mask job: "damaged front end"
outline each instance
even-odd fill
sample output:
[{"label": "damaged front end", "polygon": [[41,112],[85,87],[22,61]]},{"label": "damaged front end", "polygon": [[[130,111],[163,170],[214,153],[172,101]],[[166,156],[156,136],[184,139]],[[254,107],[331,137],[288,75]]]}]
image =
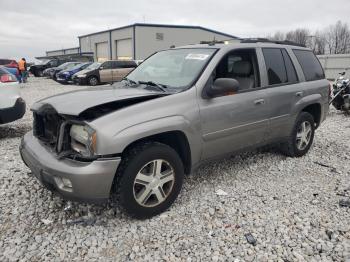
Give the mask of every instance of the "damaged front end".
[{"label": "damaged front end", "polygon": [[56,153],[58,158],[68,157],[69,158],[82,161],[91,161],[97,158],[95,154],[97,138],[96,137],[96,132],[83,121],[77,117],[58,114],[56,110],[50,105],[46,104],[39,109],[40,110],[33,111],[34,122],[33,123],[33,135],[37,138],[54,152]]}]

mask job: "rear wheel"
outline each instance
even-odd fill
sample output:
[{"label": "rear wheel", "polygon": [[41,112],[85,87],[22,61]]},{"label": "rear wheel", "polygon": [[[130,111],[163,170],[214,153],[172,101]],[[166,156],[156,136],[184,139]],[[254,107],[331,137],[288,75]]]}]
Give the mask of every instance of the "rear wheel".
[{"label": "rear wheel", "polygon": [[296,122],[293,129],[292,133],[285,143],[283,143],[281,148],[283,153],[288,156],[295,157],[300,157],[306,154],[309,150],[313,142],[314,135],[315,131],[315,124],[313,116],[307,112],[301,112],[297,118]]},{"label": "rear wheel", "polygon": [[167,145],[155,142],[149,142],[131,148],[123,157],[122,162],[118,168],[115,187],[119,200],[120,204],[125,211],[130,215],[137,218],[148,218],[161,213],[170,207],[177,197],[181,189],[184,175],[184,170],[182,162],[176,151]]},{"label": "rear wheel", "polygon": [[88,78],[88,81],[89,85],[94,86],[96,86],[98,83],[99,82],[96,76],[92,76]]}]

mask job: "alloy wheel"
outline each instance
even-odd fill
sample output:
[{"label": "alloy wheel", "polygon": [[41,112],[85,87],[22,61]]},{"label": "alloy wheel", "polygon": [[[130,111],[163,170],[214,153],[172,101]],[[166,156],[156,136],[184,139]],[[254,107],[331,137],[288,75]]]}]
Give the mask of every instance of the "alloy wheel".
[{"label": "alloy wheel", "polygon": [[133,189],[134,197],[138,204],[145,207],[154,207],[160,204],[165,201],[172,191],[173,186],[175,181],[175,176],[174,169],[166,160],[157,159],[147,163],[147,164],[143,166],[136,176],[134,182]]},{"label": "alloy wheel", "polygon": [[303,150],[309,145],[311,139],[312,133],[312,128],[310,122],[306,121],[305,121],[300,124],[300,125],[297,132],[296,139],[297,148],[302,151]]}]

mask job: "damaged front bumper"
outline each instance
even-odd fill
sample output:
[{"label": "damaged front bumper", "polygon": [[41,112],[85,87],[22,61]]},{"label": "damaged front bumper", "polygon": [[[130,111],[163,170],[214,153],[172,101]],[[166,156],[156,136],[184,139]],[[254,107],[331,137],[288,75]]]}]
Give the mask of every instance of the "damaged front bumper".
[{"label": "damaged front bumper", "polygon": [[57,193],[66,199],[80,202],[99,203],[106,202],[109,198],[115,174],[121,160],[120,157],[104,159],[99,159],[89,162],[84,162],[68,159],[58,159],[55,153],[44,145],[34,136],[32,132],[28,132],[22,139],[20,147],[20,153],[24,162],[31,170],[33,175],[47,188],[52,191]]}]

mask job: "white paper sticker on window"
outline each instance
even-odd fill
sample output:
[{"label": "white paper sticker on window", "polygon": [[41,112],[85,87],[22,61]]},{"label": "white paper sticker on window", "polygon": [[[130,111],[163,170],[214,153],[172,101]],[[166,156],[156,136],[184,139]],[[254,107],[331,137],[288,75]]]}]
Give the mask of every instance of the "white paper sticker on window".
[{"label": "white paper sticker on window", "polygon": [[188,54],[185,59],[189,59],[200,60],[204,60],[208,58],[210,56],[206,54]]}]

